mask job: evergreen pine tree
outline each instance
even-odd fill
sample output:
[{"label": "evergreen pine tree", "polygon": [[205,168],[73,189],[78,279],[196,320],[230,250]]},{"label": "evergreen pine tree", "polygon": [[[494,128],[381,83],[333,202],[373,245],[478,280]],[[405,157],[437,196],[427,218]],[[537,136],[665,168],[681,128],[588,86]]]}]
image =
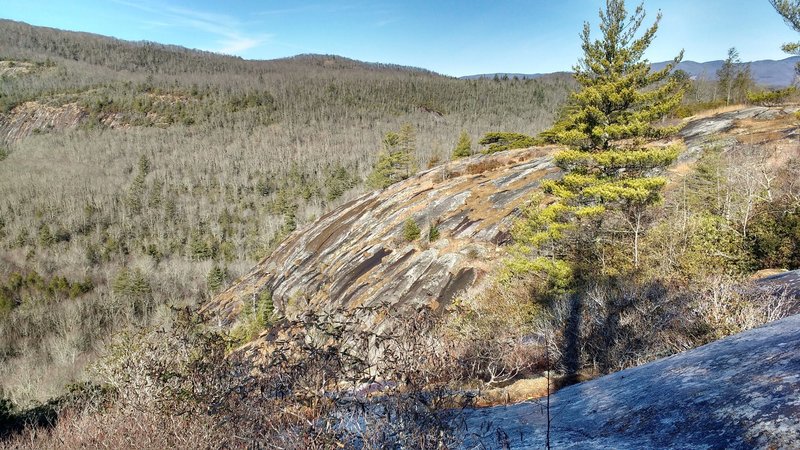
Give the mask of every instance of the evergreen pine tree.
[{"label": "evergreen pine tree", "polygon": [[208,290],[215,294],[220,291],[224,284],[227,277],[227,270],[215,264],[206,276]]},{"label": "evergreen pine tree", "polygon": [[660,200],[660,191],[667,181],[662,177],[652,176],[652,171],[670,164],[678,156],[677,148],[645,147],[645,143],[674,133],[677,129],[670,127],[655,127],[654,122],[662,118],[679,105],[683,94],[683,85],[669,74],[682,58],[682,52],[662,70],[651,72],[650,63],[642,57],[655,36],[661,16],[637,38],[637,33],[645,17],[643,6],[639,5],[630,16],[622,0],[607,0],[605,11],[600,11],[602,39],[591,41],[589,24],[585,23],[581,37],[584,56],[574,68],[576,80],[581,88],[572,97],[556,124],[541,136],[546,140],[569,146],[554,157],[565,174],[561,180],[543,183],[544,191],[556,196],[556,201],[543,209],[529,212],[526,222],[516,227],[517,242],[540,249],[540,256],[519,266],[521,260],[517,259],[517,269],[545,271],[562,279],[566,276],[566,268],[552,252],[542,251],[548,246],[555,251],[559,246],[543,244],[561,240],[567,231],[581,222],[597,223],[608,209],[618,210],[634,236],[632,256],[634,265],[638,265],[638,240],[643,228],[643,215],[646,207]]},{"label": "evergreen pine tree", "polygon": [[720,93],[725,99],[726,105],[730,105],[731,103],[740,102],[746,99],[747,93],[754,83],[752,80],[749,63],[743,64],[739,58],[739,54],[735,47],[728,50],[728,55],[721,68],[717,71],[718,85]]},{"label": "evergreen pine tree", "polygon": [[649,61],[643,59],[643,54],[654,39],[661,17],[660,12],[653,24],[637,39],[636,34],[645,17],[643,6],[638,6],[630,18],[622,0],[607,0],[606,12],[600,11],[602,39],[592,41],[588,21],[584,26],[581,36],[584,56],[573,69],[580,89],[573,94],[563,116],[550,131],[543,135],[551,141],[568,145],[590,152],[610,149],[622,141],[633,138],[659,138],[675,131],[669,128],[656,128],[652,122],[665,116],[680,103],[683,93],[678,82],[669,77],[671,71],[682,59],[683,51],[662,70],[651,72]]},{"label": "evergreen pine tree", "polygon": [[469,135],[466,131],[462,131],[456,146],[453,151],[452,156],[454,159],[459,158],[471,156],[472,152],[472,141]]},{"label": "evergreen pine tree", "polygon": [[[779,14],[783,17],[785,22],[796,31],[800,33],[800,0],[770,0],[770,2]],[[800,55],[800,42],[794,42],[790,43],[786,43],[782,46],[782,50],[789,54],[796,55]],[[800,74],[800,62],[796,67],[796,71]]]},{"label": "evergreen pine tree", "polygon": [[415,137],[412,125],[408,124],[403,126],[399,132],[388,132],[385,136],[383,142],[383,150],[380,154],[372,172],[368,177],[367,182],[371,187],[383,189],[399,181],[409,178],[416,170],[416,164],[414,159],[415,145]]}]

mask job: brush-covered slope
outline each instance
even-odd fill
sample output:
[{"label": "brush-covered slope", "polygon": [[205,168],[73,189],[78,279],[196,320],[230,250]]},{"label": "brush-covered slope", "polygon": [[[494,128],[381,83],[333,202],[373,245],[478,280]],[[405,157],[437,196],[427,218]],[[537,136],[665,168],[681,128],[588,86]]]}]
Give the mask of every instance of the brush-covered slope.
[{"label": "brush-covered slope", "polygon": [[[505,152],[499,154],[469,158],[432,169],[381,191],[368,194],[324,216],[306,228],[294,233],[269,256],[211,303],[206,310],[218,314],[227,322],[233,321],[244,302],[268,289],[278,310],[288,315],[306,308],[323,309],[342,306],[348,308],[386,303],[396,308],[423,308],[442,309],[460,292],[476,283],[485,273],[493,269],[492,263],[502,255],[501,245],[508,240],[507,229],[516,211],[544,179],[558,176],[559,171],[553,165],[549,147]],[[421,228],[421,236],[413,241],[406,238],[405,227],[410,218]]]}]

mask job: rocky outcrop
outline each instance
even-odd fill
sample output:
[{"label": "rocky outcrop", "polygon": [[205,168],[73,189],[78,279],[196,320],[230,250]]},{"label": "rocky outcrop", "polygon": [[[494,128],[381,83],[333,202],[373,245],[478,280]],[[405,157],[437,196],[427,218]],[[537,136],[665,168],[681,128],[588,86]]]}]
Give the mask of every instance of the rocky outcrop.
[{"label": "rocky outcrop", "polygon": [[[414,310],[424,307],[441,310],[459,293],[479,282],[484,274],[494,269],[503,252],[501,246],[509,240],[508,229],[513,217],[543,180],[560,176],[550,157],[556,148],[533,148],[468,158],[431,169],[379,192],[367,194],[329,213],[310,225],[293,233],[268,257],[205,306],[205,311],[217,316],[222,324],[233,324],[244,303],[266,290],[272,293],[277,308],[288,316],[306,309],[319,310],[388,304],[393,308]],[[784,156],[797,151],[797,121],[793,114],[798,107],[748,107],[690,119],[679,136],[687,147],[671,171],[673,177],[689,172],[708,145],[732,145],[736,143],[750,143],[788,149]],[[410,217],[422,228],[423,238],[410,243],[403,239],[403,224]],[[430,226],[436,226],[440,236],[433,243],[424,239]]]},{"label": "rocky outcrop", "polygon": [[8,143],[17,141],[34,133],[52,131],[58,131],[76,127],[88,114],[75,103],[69,103],[58,106],[51,106],[35,101],[30,101],[21,104],[12,109],[8,114],[0,114],[0,141]]},{"label": "rocky outcrop", "polygon": [[[264,290],[270,291],[277,308],[287,315],[304,308],[323,309],[337,307],[371,306],[384,303],[396,308],[415,310],[423,307],[441,310],[460,292],[474,285],[502,254],[499,247],[508,240],[508,227],[515,213],[544,179],[558,177],[560,172],[552,163],[552,147],[504,152],[499,154],[469,158],[429,170],[379,192],[370,193],[329,213],[307,227],[294,233],[269,256],[227,290],[216,297],[205,310],[216,314],[228,324],[234,320],[244,301]],[[404,223],[412,218],[422,230],[422,236],[410,243],[404,237]],[[431,226],[438,230],[438,238],[432,241],[427,238]]]},{"label": "rocky outcrop", "polygon": [[[800,441],[800,315],[788,318],[670,357],[560,390],[550,397],[551,447],[561,449],[590,449],[598,448],[631,449],[655,448],[666,449],[753,449],[794,449]],[[546,448],[547,412],[545,399],[510,406],[463,410],[453,416],[452,420],[465,440],[463,448],[492,448],[537,449]]]},{"label": "rocky outcrop", "polygon": [[748,141],[754,142],[798,138],[798,126],[792,119],[792,114],[800,110],[799,106],[773,107],[752,106],[754,107],[738,108],[689,121],[681,130],[679,134],[686,146],[686,150],[679,157],[678,164],[692,163],[699,159],[705,147],[709,145],[729,146],[741,141],[741,137],[746,136]]},{"label": "rocky outcrop", "polygon": [[[130,110],[111,112],[90,112],[75,101],[64,103],[64,99],[55,96],[25,102],[15,106],[5,114],[0,113],[0,143],[11,144],[34,134],[49,132],[58,132],[76,128],[83,123],[90,121],[111,129],[129,128],[133,126],[146,126],[169,127],[174,120],[172,117],[152,111],[147,112]],[[169,108],[179,105],[190,109],[191,99],[182,96],[166,94],[147,94],[147,99],[157,108]],[[4,66],[0,63],[0,75]]]},{"label": "rocky outcrop", "polygon": [[6,60],[0,60],[0,79],[7,78],[13,78],[23,76],[34,72],[36,68],[36,64],[30,62]]},{"label": "rocky outcrop", "polygon": [[762,278],[756,281],[757,285],[787,296],[800,299],[800,270],[782,272]]}]

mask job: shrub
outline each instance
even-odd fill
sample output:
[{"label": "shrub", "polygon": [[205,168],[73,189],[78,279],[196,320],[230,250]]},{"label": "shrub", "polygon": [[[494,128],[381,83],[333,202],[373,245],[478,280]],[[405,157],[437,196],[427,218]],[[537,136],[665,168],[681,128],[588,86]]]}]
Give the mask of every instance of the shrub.
[{"label": "shrub", "polygon": [[404,223],[403,230],[403,236],[406,241],[410,242],[414,241],[419,238],[421,234],[421,230],[415,220],[410,216]]},{"label": "shrub", "polygon": [[453,151],[452,155],[454,159],[459,158],[471,156],[472,152],[472,143],[471,139],[469,135],[466,131],[462,131],[456,146]]},{"label": "shrub", "polygon": [[258,294],[253,296],[253,302],[246,302],[243,307],[240,317],[239,322],[230,333],[233,345],[236,346],[246,343],[254,339],[263,331],[269,328],[272,324],[274,320],[274,305],[271,292],[265,289]]},{"label": "shrub", "polygon": [[2,286],[0,286],[0,320],[1,320],[8,316],[16,305],[16,303]]},{"label": "shrub", "polygon": [[800,205],[792,206],[778,202],[774,204],[769,204],[756,210],[746,241],[748,251],[756,265],[755,269],[780,268],[793,269],[800,268]]},{"label": "shrub", "polygon": [[[100,429],[91,433],[102,442],[141,442],[141,429],[154,433],[147,442],[201,442],[204,448],[280,446],[286,448],[448,448],[457,444],[448,425],[438,412],[450,390],[440,388],[448,360],[439,339],[434,338],[435,322],[422,315],[398,321],[394,332],[376,333],[364,330],[363,323],[387,314],[385,309],[363,308],[351,311],[335,310],[323,315],[307,314],[293,321],[284,320],[260,358],[251,358],[240,352],[229,354],[227,337],[206,327],[191,310],[183,310],[172,327],[119,336],[95,372],[113,391],[114,401],[98,414],[81,419],[92,418]],[[127,414],[136,418],[136,426],[120,418]],[[62,443],[75,437],[75,432],[59,436]],[[186,431],[168,424],[189,425]],[[68,431],[56,428],[56,434]],[[86,430],[78,425],[71,429]]]},{"label": "shrub", "polygon": [[543,317],[543,306],[532,301],[534,285],[528,279],[512,285],[494,284],[476,296],[464,296],[454,301],[455,313],[448,320],[445,330],[446,340],[453,342],[455,357],[461,370],[456,378],[462,381],[480,380],[488,386],[494,386],[511,381],[520,376],[527,375],[533,368],[545,368],[544,343],[530,338],[543,328],[538,325]]},{"label": "shrub", "polygon": [[771,106],[778,105],[786,101],[787,97],[793,94],[797,91],[796,87],[792,86],[785,89],[771,91],[767,90],[756,92],[748,92],[747,97],[748,103],[764,106]]},{"label": "shrub", "polygon": [[440,232],[438,227],[439,225],[438,219],[437,221],[432,222],[429,228],[428,233],[428,240],[429,242],[433,242],[437,240],[440,236]]},{"label": "shrub", "polygon": [[502,166],[502,164],[495,160],[490,160],[484,159],[480,161],[469,165],[468,165],[466,170],[468,174],[474,175],[494,170]]},{"label": "shrub", "polygon": [[[4,424],[9,422],[15,414],[15,406],[11,400],[4,397],[0,397],[0,424]],[[2,435],[2,430],[0,430],[0,435]]]},{"label": "shrub", "polygon": [[673,111],[673,115],[678,118],[685,118],[690,117],[704,111],[710,110],[722,107],[726,105],[724,98],[723,100],[689,103],[683,104],[679,106]]},{"label": "shrub", "polygon": [[55,244],[56,241],[54,236],[52,234],[48,225],[42,225],[39,230],[38,237],[38,241],[40,245],[45,248],[49,247]]},{"label": "shrub", "polygon": [[538,145],[540,143],[535,138],[523,134],[510,132],[490,132],[480,139],[479,144],[483,146],[488,146],[482,151],[485,155],[505,150],[525,148]]}]

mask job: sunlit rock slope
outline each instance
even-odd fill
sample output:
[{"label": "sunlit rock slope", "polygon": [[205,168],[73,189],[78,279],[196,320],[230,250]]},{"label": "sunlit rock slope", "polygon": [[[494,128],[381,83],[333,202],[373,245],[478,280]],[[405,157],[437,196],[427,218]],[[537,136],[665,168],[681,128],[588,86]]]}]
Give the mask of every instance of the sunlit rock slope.
[{"label": "sunlit rock slope", "polygon": [[76,127],[87,116],[86,112],[75,103],[70,103],[58,106],[52,106],[34,101],[29,101],[15,107],[8,114],[0,114],[0,142],[8,143],[17,141],[32,134],[53,131],[58,131]]},{"label": "sunlit rock slope", "polygon": [[[367,194],[329,213],[315,222],[293,233],[268,257],[206,305],[205,311],[216,316],[222,325],[234,322],[244,303],[265,290],[271,292],[276,306],[281,313],[291,316],[305,309],[319,310],[388,304],[397,309],[415,310],[424,307],[441,310],[460,292],[474,285],[494,267],[503,254],[502,245],[508,241],[508,228],[514,216],[544,179],[561,176],[552,161],[553,148],[536,148],[468,158],[431,169],[379,192]],[[687,147],[670,171],[672,179],[686,174],[708,146],[769,145],[776,157],[772,165],[798,152],[797,107],[748,107],[713,113],[690,119],[677,138]],[[422,230],[422,237],[414,242],[405,241],[403,234],[404,221],[413,218]],[[425,237],[431,224],[436,224],[440,236],[431,243]]]},{"label": "sunlit rock slope", "polygon": [[[249,273],[216,298],[207,308],[227,322],[233,321],[243,302],[264,290],[269,290],[278,309],[288,315],[307,307],[317,308],[370,306],[385,303],[397,308],[443,308],[460,292],[476,283],[502,254],[500,246],[508,240],[508,226],[519,206],[526,202],[542,180],[558,176],[559,172],[552,164],[552,147],[511,151],[457,161],[433,169],[381,191],[366,195],[324,216],[309,226],[294,233]],[[411,242],[404,238],[404,223],[412,218],[423,232],[420,238]],[[427,238],[431,225],[437,229],[439,237],[432,241]]]}]

